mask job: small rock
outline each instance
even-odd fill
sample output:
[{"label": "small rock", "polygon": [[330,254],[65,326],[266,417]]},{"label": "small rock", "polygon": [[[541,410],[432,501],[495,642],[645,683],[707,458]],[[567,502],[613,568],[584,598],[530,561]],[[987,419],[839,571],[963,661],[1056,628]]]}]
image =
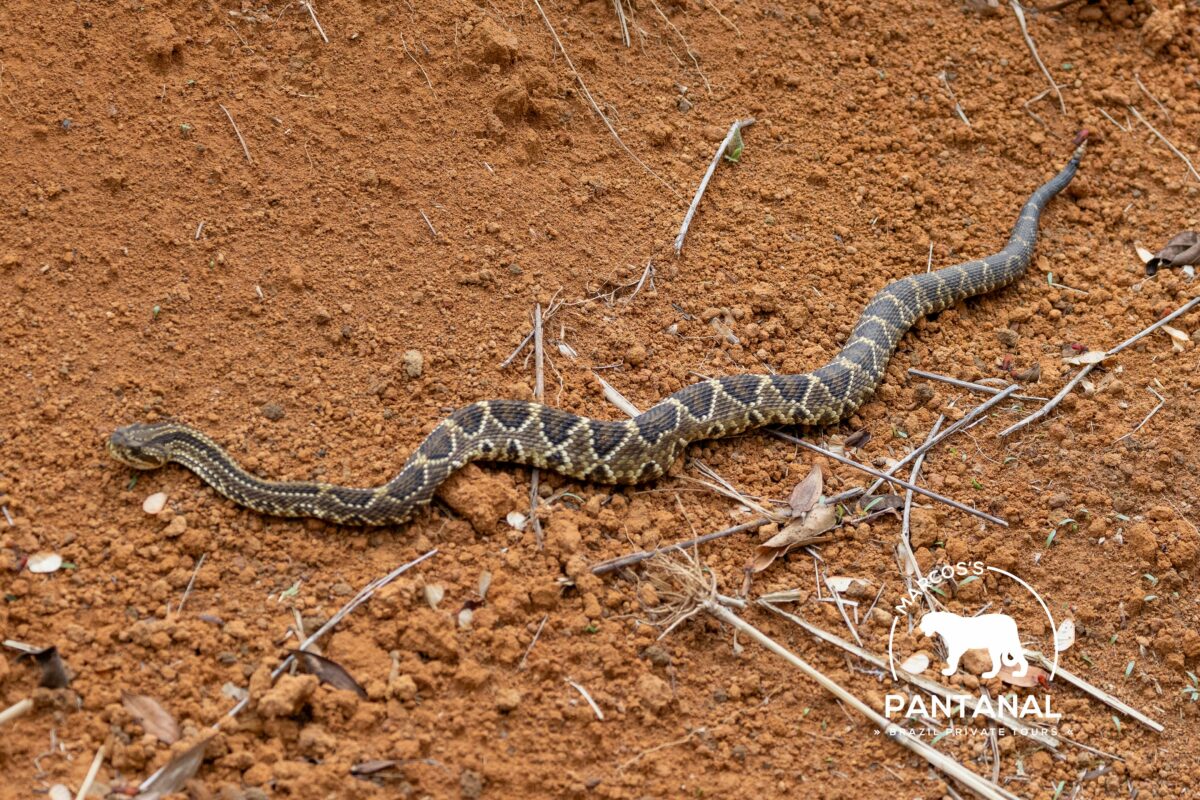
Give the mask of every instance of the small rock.
[{"label": "small rock", "polygon": [[474,57],[478,64],[497,64],[503,66],[511,65],[516,59],[519,45],[517,37],[511,32],[505,29],[490,18],[485,18],[474,30],[472,35],[475,42],[475,48]]},{"label": "small rock", "polygon": [[281,419],[286,415],[283,406],[275,402],[269,402],[262,407],[261,412],[263,416],[272,421],[277,421]]},{"label": "small rock", "polygon": [[259,715],[266,719],[288,717],[297,713],[313,695],[319,683],[318,677],[311,675],[298,675],[294,676],[285,674],[280,677],[273,687],[266,691],[256,705]]},{"label": "small rock", "polygon": [[645,648],[641,653],[641,657],[650,661],[652,665],[663,667],[669,666],[673,661],[670,655],[661,645],[653,644]]},{"label": "small rock", "polygon": [[163,531],[163,536],[167,538],[172,538],[179,537],[187,531],[187,520],[185,516],[181,515],[171,518],[171,520]]},{"label": "small rock", "polygon": [[1150,524],[1143,522],[1138,522],[1129,527],[1125,536],[1126,541],[1140,559],[1148,563],[1155,563],[1158,548],[1158,544]]},{"label": "small rock", "polygon": [[657,714],[667,707],[673,699],[670,687],[664,680],[651,673],[646,673],[638,678],[636,689],[637,694],[643,705],[649,710]]},{"label": "small rock", "polygon": [[168,497],[165,492],[160,492],[149,495],[144,501],[143,506],[143,512],[151,515],[155,515],[162,511],[166,504]]},{"label": "small rock", "polygon": [[501,688],[496,694],[496,708],[503,713],[510,713],[518,707],[522,698],[521,694],[516,688]]},{"label": "small rock", "polygon": [[411,378],[419,378],[423,374],[424,364],[424,358],[422,352],[418,350],[412,349],[405,352],[403,356],[403,364],[406,374]]},{"label": "small rock", "polygon": [[647,350],[642,344],[635,344],[627,349],[625,353],[625,359],[631,366],[638,367],[642,365],[645,361],[647,356]]},{"label": "small rock", "polygon": [[1006,347],[1012,348],[1017,345],[1019,338],[1018,333],[1010,328],[998,328],[995,332],[998,340]]},{"label": "small rock", "polygon": [[464,769],[461,774],[460,779],[460,789],[462,797],[468,800],[477,800],[482,794],[484,786],[484,778],[478,773],[469,769]]},{"label": "small rock", "polygon": [[1179,33],[1179,25],[1175,12],[1166,10],[1155,10],[1146,20],[1142,28],[1143,44],[1152,52],[1156,53],[1166,47]]},{"label": "small rock", "polygon": [[418,690],[416,682],[410,675],[402,674],[397,677],[391,684],[389,688],[390,693],[396,698],[403,701],[411,700],[416,697]]},{"label": "small rock", "polygon": [[1070,503],[1070,495],[1063,492],[1052,494],[1048,500],[1048,506],[1051,508],[1062,508],[1066,506]]}]

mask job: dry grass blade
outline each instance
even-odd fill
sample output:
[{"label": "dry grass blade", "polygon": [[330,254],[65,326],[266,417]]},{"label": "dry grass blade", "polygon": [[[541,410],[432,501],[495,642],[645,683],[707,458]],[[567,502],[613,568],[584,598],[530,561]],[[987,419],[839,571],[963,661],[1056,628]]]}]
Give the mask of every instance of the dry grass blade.
[{"label": "dry grass blade", "polygon": [[1040,58],[1035,44],[1028,30],[1023,8],[1017,0],[1010,0],[1011,6],[1016,17],[1023,37],[1035,61],[1049,83],[1058,101],[1061,113],[1066,114],[1065,102],[1058,85],[1045,65]]},{"label": "dry grass blade", "polygon": [[772,521],[764,516],[719,531],[652,550],[629,554],[598,563],[590,568],[593,574],[600,575],[615,571],[669,553],[689,550],[703,544],[743,532],[752,531]]},{"label": "dry grass blade", "polygon": [[121,698],[123,706],[146,731],[168,745],[173,744],[180,739],[181,734],[178,724],[172,715],[155,699],[146,695],[139,695],[126,692],[122,692]]},{"label": "dry grass blade", "polygon": [[562,54],[572,72],[589,104],[608,130],[623,151],[644,170],[674,195],[678,197],[678,191],[649,167],[626,145],[601,109],[583,80],[581,75],[576,68],[548,17],[539,0],[533,0],[555,43]]},{"label": "dry grass blade", "polygon": [[1186,166],[1188,171],[1195,179],[1200,180],[1200,175],[1188,156],[1181,151],[1149,122],[1134,106],[1130,105],[1128,109],[1135,117],[1140,122],[1148,129],[1180,159]]},{"label": "dry grass blade", "polygon": [[674,242],[674,249],[677,256],[681,253],[686,235],[707,186],[718,165],[730,146],[740,134],[742,129],[754,124],[756,120],[752,118],[735,121],[731,126],[727,134],[714,155],[699,185],[682,223],[678,234]]}]

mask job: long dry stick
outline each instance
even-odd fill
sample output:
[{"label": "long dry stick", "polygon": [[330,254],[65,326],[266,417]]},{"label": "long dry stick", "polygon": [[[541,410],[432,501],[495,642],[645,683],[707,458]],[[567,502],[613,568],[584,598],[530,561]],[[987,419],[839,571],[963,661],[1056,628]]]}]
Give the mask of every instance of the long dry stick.
[{"label": "long dry stick", "polygon": [[[1102,690],[1080,677],[1075,675],[1060,665],[1055,669],[1055,675],[1085,692],[1095,697],[1110,707],[1134,719],[1146,727],[1158,733],[1163,732],[1164,726],[1110,694]],[[1054,669],[1053,661],[1040,652],[1026,650],[1025,655],[1029,663],[1036,663],[1048,670]]]},{"label": "long dry stick", "polygon": [[301,3],[306,9],[325,44],[329,44],[329,40],[324,30],[315,13],[311,0],[305,0]]},{"label": "long dry stick", "polygon": [[75,800],[84,800],[87,796],[89,791],[94,783],[107,752],[107,747],[106,743],[102,743],[95,755],[83,782],[82,782],[76,795]]},{"label": "long dry stick", "polygon": [[[534,394],[536,400],[541,404],[544,400],[544,371],[543,320],[541,306],[539,302],[535,305],[534,318],[535,385]],[[530,510],[530,518],[535,536],[535,541],[539,550],[543,549],[544,536],[540,521],[537,514],[539,482],[540,474],[538,468],[534,467],[531,471]]]},{"label": "long dry stick", "polygon": [[952,499],[914,485],[909,482],[867,466],[804,440],[781,431],[773,431],[776,436],[811,450],[834,460],[878,478],[880,482],[887,480],[929,498],[1001,526],[1008,527],[1008,523],[1004,520]]},{"label": "long dry stick", "polygon": [[27,698],[16,703],[0,712],[0,726],[27,713],[33,708],[34,702],[31,698]]},{"label": "long dry stick", "polygon": [[1139,121],[1144,125],[1178,157],[1184,162],[1187,167],[1189,173],[1198,180],[1200,180],[1200,175],[1189,158],[1172,143],[1147,120],[1133,105],[1127,107]]},{"label": "long dry stick", "polygon": [[[960,419],[933,438],[924,443],[887,470],[886,474],[890,476],[897,470],[916,459],[948,437],[964,429],[983,413],[1012,395],[1018,387],[1012,384],[970,411]],[[882,478],[873,484],[867,489],[866,494],[874,494],[883,483]]]},{"label": "long dry stick", "polygon": [[702,602],[703,610],[718,620],[731,626],[798,669],[841,701],[866,717],[890,740],[906,748],[926,761],[932,766],[988,800],[1019,800],[1017,796],[980,776],[889,720],[859,698],[719,603],[713,597]]},{"label": "long dry stick", "polygon": [[[369,583],[344,605],[323,625],[315,632],[308,637],[271,672],[272,681],[284,672],[295,660],[294,652],[303,651],[333,628],[346,616],[367,600],[376,592],[416,565],[437,554],[438,550],[434,548],[413,560],[397,567],[387,574]],[[248,694],[226,713],[226,717],[236,716],[249,702]],[[152,775],[142,786],[146,785],[156,776]]]},{"label": "long dry stick", "polygon": [[[1000,394],[1003,390],[983,384],[958,379],[951,377],[914,368],[909,368],[907,374],[945,383],[972,391],[976,391],[994,395]],[[1049,399],[1045,397],[1013,394],[1012,398],[1016,400],[1045,402]]]},{"label": "long dry stick", "polygon": [[655,172],[636,155],[623,141],[595,100],[572,61],[542,6],[539,0],[533,0],[553,39],[564,57],[574,76],[579,84],[584,95],[595,112],[623,151],[644,170],[672,193],[678,197],[678,192],[674,187]]},{"label": "long dry stick", "polygon": [[1153,408],[1134,429],[1113,442],[1114,446],[1117,443],[1133,436],[1145,426],[1162,408],[1166,402],[1165,398],[1152,388],[1147,385],[1146,389],[1157,398],[1158,402]]},{"label": "long dry stick", "polygon": [[728,148],[743,128],[753,125],[756,121],[753,117],[736,121],[731,126],[726,136],[716,151],[699,185],[683,221],[679,232],[674,242],[674,248],[677,256],[681,253],[684,241],[689,227],[708,184],[717,167]]},{"label": "long dry stick", "polygon": [[[920,575],[921,571],[911,547],[910,536],[910,521],[913,496],[913,492],[906,489],[902,517],[902,525],[900,535],[900,543],[902,551],[908,560],[908,564],[914,575]],[[924,450],[914,461],[910,474],[910,480],[915,483],[918,479],[925,454]],[[939,416],[925,441],[929,444],[934,442],[945,418],[943,414]],[[918,583],[925,595],[931,609],[935,608],[932,598],[925,585]]]},{"label": "long dry stick", "polygon": [[252,164],[254,163],[249,151],[246,143],[237,125],[228,109],[224,105],[219,103],[218,105],[227,117],[243,150],[247,162]]},{"label": "long dry stick", "polygon": [[667,553],[685,551],[702,544],[720,539],[741,532],[755,530],[772,521],[768,518],[761,517],[712,533],[648,551],[642,551],[601,562],[591,567],[591,572],[596,575],[600,575],[615,571]]},{"label": "long dry stick", "polygon": [[1035,61],[1050,84],[1052,90],[1058,99],[1061,113],[1066,114],[1065,102],[1058,85],[1045,65],[1040,58],[1035,44],[1028,31],[1024,12],[1018,0],[1010,0],[1011,6],[1019,24],[1024,39]]},{"label": "long dry stick", "polygon": [[[844,640],[797,615],[788,612],[773,603],[760,598],[757,604],[790,621],[816,636],[849,652],[880,669],[889,670],[889,664],[886,658]],[[1060,743],[1056,737],[1017,718],[994,706],[984,706],[980,714],[986,716],[1049,749],[1056,750]],[[897,677],[930,693],[948,699],[963,698],[965,706],[973,711],[980,704],[977,697],[957,691],[924,676],[897,670]]]},{"label": "long dry stick", "polygon": [[[1087,364],[1050,401],[1033,413],[998,434],[999,437],[1004,437],[1045,416],[1063,400],[1069,392],[1093,370],[1097,364]],[[1200,295],[1175,311],[1134,335],[1106,352],[1106,357],[1112,357],[1141,339],[1200,305]]]},{"label": "long dry stick", "polygon": [[626,48],[631,47],[631,42],[626,18],[622,2],[622,0],[613,0],[621,31],[623,43]]}]

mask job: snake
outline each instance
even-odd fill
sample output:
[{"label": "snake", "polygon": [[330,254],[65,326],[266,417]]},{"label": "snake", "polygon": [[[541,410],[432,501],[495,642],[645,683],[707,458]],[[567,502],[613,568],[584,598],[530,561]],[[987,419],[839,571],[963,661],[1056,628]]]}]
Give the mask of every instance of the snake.
[{"label": "snake", "polygon": [[174,420],[137,423],[118,428],[107,439],[110,456],[134,469],[155,469],[173,462],[190,470],[221,495],[235,503],[268,515],[316,518],[343,525],[383,525],[404,523],[431,500],[437,488],[452,474],[473,460],[522,464],[601,484],[635,484],[661,477],[689,443],[734,435],[766,425],[833,425],[856,411],[882,382],[889,361],[903,335],[918,319],[1018,280],[1032,260],[1043,208],[1074,179],[1086,142],[1081,140],[1066,167],[1034,191],[1022,208],[1004,248],[992,255],[893,281],[875,294],[861,313],[844,346],[827,364],[804,374],[736,374],[695,382],[678,390],[639,415],[619,421],[590,418],[536,402],[503,399],[478,401],[458,408],[432,430],[390,481],[377,487],[357,488],[316,482],[264,480],[246,470],[207,434]]}]

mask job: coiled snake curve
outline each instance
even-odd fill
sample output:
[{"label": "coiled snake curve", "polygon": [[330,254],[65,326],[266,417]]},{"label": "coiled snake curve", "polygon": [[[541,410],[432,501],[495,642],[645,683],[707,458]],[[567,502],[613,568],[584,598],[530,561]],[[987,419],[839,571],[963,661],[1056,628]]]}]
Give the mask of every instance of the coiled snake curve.
[{"label": "coiled snake curve", "polygon": [[211,438],[183,424],[168,422],[129,425],[111,433],[107,448],[115,459],[138,469],[154,469],[173,461],[188,468],[227,499],[265,514],[319,518],[342,524],[382,525],[404,522],[431,499],[436,488],[453,472],[472,460],[520,463],[599,483],[632,484],[662,476],[687,443],[730,435],[768,424],[819,425],[835,423],[855,411],[876,388],[901,337],[920,317],[940,311],[964,299],[1005,286],[1023,274],[1033,255],[1041,211],[1073,179],[1085,147],[1081,143],[1060,173],[1034,191],[1022,209],[1005,247],[994,255],[894,281],[876,294],[861,314],[844,348],[827,364],[809,373],[788,375],[735,375],[697,382],[679,390],[635,418],[619,421],[591,419],[537,403],[508,400],[481,401],[459,408],[433,430],[391,481],[377,488],[352,488],[313,482],[265,481],[245,471]]}]

